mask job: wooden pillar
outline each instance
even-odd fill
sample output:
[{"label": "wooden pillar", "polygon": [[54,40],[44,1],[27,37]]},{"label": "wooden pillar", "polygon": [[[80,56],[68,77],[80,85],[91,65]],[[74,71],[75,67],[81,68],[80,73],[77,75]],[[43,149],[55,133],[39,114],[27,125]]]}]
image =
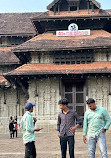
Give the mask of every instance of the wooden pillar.
[{"label": "wooden pillar", "polygon": [[92,13],[94,13],[94,4],[92,2]]},{"label": "wooden pillar", "polygon": [[77,13],[79,13],[79,2],[77,5]]},{"label": "wooden pillar", "polygon": [[88,11],[88,15],[89,13],[89,0],[87,3]]},{"label": "wooden pillar", "polygon": [[68,6],[68,11],[70,14],[70,6]]},{"label": "wooden pillar", "polygon": [[7,99],[7,95],[5,87],[4,89],[4,104],[6,104]]},{"label": "wooden pillar", "polygon": [[58,14],[60,14],[60,4],[58,4]]},{"label": "wooden pillar", "polygon": [[56,7],[54,7],[54,15],[56,15]]},{"label": "wooden pillar", "polygon": [[8,42],[8,37],[7,36],[3,36],[1,40],[2,40],[2,45],[5,46],[9,45]]},{"label": "wooden pillar", "polygon": [[109,60],[109,53],[107,49],[106,51],[106,56],[108,62]]}]

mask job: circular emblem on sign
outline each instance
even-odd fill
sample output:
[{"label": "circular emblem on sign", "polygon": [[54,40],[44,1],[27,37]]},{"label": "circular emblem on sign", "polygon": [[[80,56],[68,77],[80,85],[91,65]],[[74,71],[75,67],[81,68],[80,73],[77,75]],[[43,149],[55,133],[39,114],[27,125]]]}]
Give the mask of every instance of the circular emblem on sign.
[{"label": "circular emblem on sign", "polygon": [[74,23],[73,23],[69,25],[68,28],[69,31],[77,31],[78,29],[78,25]]}]

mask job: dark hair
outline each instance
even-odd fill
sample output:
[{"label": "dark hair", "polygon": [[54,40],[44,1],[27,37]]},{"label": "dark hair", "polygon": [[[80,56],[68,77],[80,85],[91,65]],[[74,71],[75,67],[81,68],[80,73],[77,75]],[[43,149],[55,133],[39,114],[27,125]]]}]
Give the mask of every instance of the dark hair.
[{"label": "dark hair", "polygon": [[95,100],[93,98],[89,98],[86,102],[88,104],[95,103]]},{"label": "dark hair", "polygon": [[58,104],[67,105],[68,105],[69,102],[68,101],[66,98],[62,98],[64,99],[59,100]]},{"label": "dark hair", "polygon": [[11,115],[10,117],[11,121],[13,118]]}]

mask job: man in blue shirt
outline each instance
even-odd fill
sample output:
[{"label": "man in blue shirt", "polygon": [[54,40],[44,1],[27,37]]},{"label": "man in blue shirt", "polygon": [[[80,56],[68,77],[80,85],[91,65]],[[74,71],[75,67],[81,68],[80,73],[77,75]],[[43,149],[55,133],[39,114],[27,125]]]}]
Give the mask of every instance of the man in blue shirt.
[{"label": "man in blue shirt", "polygon": [[83,140],[85,144],[87,141],[88,146],[89,158],[95,158],[96,143],[98,143],[102,158],[106,158],[108,157],[107,154],[106,139],[105,134],[106,130],[108,130],[111,123],[111,120],[109,115],[107,111],[102,107],[96,106],[95,101],[93,98],[89,98],[87,101],[88,106],[89,110],[86,111],[84,118],[83,135]]},{"label": "man in blue shirt", "polygon": [[35,131],[39,131],[42,129],[36,128],[38,129],[34,129],[34,125],[37,120],[35,117],[34,119],[31,113],[33,112],[33,107],[36,105],[31,103],[26,103],[25,108],[27,110],[26,112],[22,118],[21,123],[21,127],[23,131],[23,141],[25,145],[25,158],[30,158],[32,155],[32,158],[36,158],[36,154],[35,141]]}]

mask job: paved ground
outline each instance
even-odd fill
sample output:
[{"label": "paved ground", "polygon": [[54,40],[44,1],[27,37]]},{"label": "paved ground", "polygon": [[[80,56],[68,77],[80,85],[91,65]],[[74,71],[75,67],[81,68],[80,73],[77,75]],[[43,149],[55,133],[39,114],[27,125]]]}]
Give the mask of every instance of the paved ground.
[{"label": "paved ground", "polygon": [[[56,132],[52,133],[52,132],[50,133],[37,133],[36,138],[36,144],[37,154],[37,158],[60,158],[61,156],[59,142],[59,140],[56,134]],[[18,137],[19,138],[9,139],[9,135],[0,135],[0,158],[24,158],[24,146],[22,140],[22,136],[20,133]],[[76,142],[75,147],[75,158],[88,158],[87,150],[87,146],[83,143],[82,138],[82,133],[79,129],[76,133],[75,138]],[[109,158],[111,158],[111,133],[107,133],[107,142]],[[102,156],[100,156],[98,148],[97,149],[96,154],[96,158],[100,158]],[[69,156],[66,157],[69,158]]]}]

